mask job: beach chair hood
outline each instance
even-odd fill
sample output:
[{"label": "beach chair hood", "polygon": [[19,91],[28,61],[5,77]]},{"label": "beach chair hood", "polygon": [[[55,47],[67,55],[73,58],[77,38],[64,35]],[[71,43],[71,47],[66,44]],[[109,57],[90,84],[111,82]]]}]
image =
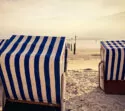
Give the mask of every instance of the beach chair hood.
[{"label": "beach chair hood", "polygon": [[104,79],[107,80],[125,80],[125,40],[120,40],[122,41],[102,41],[101,44],[101,49],[104,49],[100,51],[103,53],[101,54],[102,60],[104,63],[104,73],[105,75]]},{"label": "beach chair hood", "polygon": [[61,94],[61,76],[64,71],[65,65],[65,37],[61,37],[35,36],[14,35],[13,35],[10,39],[7,40],[1,48],[0,53],[0,66],[1,64],[0,71],[0,77],[1,77],[5,92],[7,98],[11,99],[20,100],[49,103],[56,104],[60,104]]}]

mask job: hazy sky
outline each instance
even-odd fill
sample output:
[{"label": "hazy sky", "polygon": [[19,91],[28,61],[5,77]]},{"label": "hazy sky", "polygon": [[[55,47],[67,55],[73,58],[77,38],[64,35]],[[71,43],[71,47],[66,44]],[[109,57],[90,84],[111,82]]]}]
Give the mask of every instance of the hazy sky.
[{"label": "hazy sky", "polygon": [[125,6],[125,0],[0,0],[0,37],[7,37],[13,34],[44,35],[52,35],[72,37],[76,34],[78,37],[103,38],[108,38],[109,36],[112,38],[117,38],[122,37],[120,38],[125,38]]}]

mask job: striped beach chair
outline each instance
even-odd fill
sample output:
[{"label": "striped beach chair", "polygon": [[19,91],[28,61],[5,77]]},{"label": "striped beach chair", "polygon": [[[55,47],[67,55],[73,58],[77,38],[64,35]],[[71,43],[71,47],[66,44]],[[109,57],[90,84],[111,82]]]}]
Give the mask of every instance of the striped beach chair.
[{"label": "striped beach chair", "polygon": [[1,48],[0,53],[0,78],[1,76],[3,86],[7,101],[20,102],[34,104],[38,104],[52,106],[59,107],[63,111],[65,110],[65,77],[67,57],[67,51],[65,45],[65,37],[53,37],[43,36],[45,37],[39,36],[30,36],[18,35],[14,35],[9,39],[7,40]]},{"label": "striped beach chair", "polygon": [[125,94],[125,40],[120,40],[122,41],[102,41],[101,44],[101,51],[100,49],[101,55],[101,62],[99,64],[99,80],[100,88],[104,90],[106,92],[104,93],[113,94]]}]

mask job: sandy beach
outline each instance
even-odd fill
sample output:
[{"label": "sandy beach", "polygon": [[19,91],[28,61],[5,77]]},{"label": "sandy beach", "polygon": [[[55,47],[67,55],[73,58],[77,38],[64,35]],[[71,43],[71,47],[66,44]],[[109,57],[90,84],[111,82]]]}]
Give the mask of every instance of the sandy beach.
[{"label": "sandy beach", "polygon": [[98,75],[98,64],[100,60],[100,54],[99,50],[77,50],[77,54],[75,55],[71,54],[73,53],[69,51],[68,62],[68,72],[66,76],[67,83],[66,84],[66,111],[124,111],[125,107],[125,95],[112,95],[106,94],[97,86],[99,86]]}]

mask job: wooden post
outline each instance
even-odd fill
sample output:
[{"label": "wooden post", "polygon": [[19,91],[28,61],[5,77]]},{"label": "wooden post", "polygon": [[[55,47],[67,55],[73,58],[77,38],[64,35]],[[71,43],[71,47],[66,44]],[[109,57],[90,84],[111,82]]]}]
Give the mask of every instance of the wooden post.
[{"label": "wooden post", "polygon": [[76,53],[76,38],[77,36],[75,34],[75,38],[74,49],[74,56]]},{"label": "wooden post", "polygon": [[73,38],[71,38],[71,52],[73,49],[72,42]]},{"label": "wooden post", "polygon": [[67,75],[67,63],[68,65],[67,61],[68,53],[68,49],[66,47],[65,52],[65,63],[64,70],[66,73]]},{"label": "wooden post", "polygon": [[76,53],[76,44],[74,42],[74,56]]},{"label": "wooden post", "polygon": [[72,42],[71,44],[71,52],[72,50]]}]

